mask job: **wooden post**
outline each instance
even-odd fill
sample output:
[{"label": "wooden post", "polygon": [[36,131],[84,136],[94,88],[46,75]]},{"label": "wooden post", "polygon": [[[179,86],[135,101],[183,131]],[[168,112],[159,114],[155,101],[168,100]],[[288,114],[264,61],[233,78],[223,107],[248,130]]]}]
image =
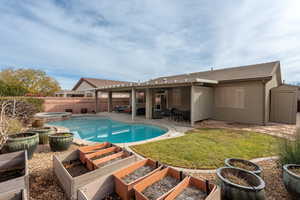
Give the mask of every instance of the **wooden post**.
[{"label": "wooden post", "polygon": [[135,88],[132,88],[132,92],[131,96],[132,97],[131,100],[132,98],[131,102],[132,114],[132,119],[133,121],[136,115],[136,92]]}]

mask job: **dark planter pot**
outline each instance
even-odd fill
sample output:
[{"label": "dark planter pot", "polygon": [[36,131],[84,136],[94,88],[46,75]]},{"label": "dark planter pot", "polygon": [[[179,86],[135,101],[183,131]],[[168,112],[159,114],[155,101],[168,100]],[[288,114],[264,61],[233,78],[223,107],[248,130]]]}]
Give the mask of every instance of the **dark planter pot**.
[{"label": "dark planter pot", "polygon": [[34,132],[36,132],[38,134],[39,138],[39,144],[48,144],[49,140],[48,136],[51,134],[55,134],[56,133],[56,129],[52,127],[44,127],[40,129],[34,129],[29,131]]},{"label": "dark planter pot", "polygon": [[[222,200],[265,200],[265,190],[264,192],[265,185],[264,181],[258,176],[255,174],[251,172],[244,170],[236,168],[226,167],[222,167],[224,168],[219,168],[217,171],[217,182],[221,189],[221,196]],[[250,187],[243,186],[230,182],[225,176],[226,173],[229,173],[238,174],[238,176],[242,177],[248,181],[252,186]]]},{"label": "dark planter pot", "polygon": [[[262,168],[256,164],[250,161],[241,159],[231,158],[229,158],[225,160],[225,164],[228,168],[229,167],[237,168],[249,171],[259,176],[261,176],[262,170]],[[235,167],[233,163],[235,162],[241,162],[251,166],[255,167],[255,171],[254,169],[253,171],[237,167]]]},{"label": "dark planter pot", "polygon": [[73,141],[73,134],[71,133],[56,133],[58,134],[49,135],[49,141],[50,147],[52,151],[64,151],[68,149],[72,143]]},{"label": "dark planter pot", "polygon": [[284,184],[288,192],[296,199],[300,199],[300,176],[296,174],[289,170],[294,167],[300,168],[300,165],[292,164],[287,164],[283,166],[283,178]]},{"label": "dark planter pot", "polygon": [[8,152],[14,152],[23,150],[27,150],[28,158],[29,159],[31,159],[33,156],[34,152],[36,149],[39,143],[39,137],[37,133],[33,132],[25,132],[27,133],[22,133],[11,135],[9,136],[5,147]]}]

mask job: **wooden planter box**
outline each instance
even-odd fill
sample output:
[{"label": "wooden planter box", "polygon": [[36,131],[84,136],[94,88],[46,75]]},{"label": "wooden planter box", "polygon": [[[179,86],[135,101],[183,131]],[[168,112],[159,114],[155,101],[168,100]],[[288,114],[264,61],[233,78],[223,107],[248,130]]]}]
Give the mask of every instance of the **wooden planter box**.
[{"label": "wooden planter box", "polygon": [[212,184],[209,184],[208,181],[202,180],[192,177],[186,177],[165,199],[166,200],[173,200],[183,192],[186,187],[192,186],[199,189],[199,190],[204,192],[208,196],[204,199],[207,200],[220,200],[220,192],[216,185]]},{"label": "wooden planter box", "polygon": [[[154,173],[138,183],[133,187],[135,194],[135,196],[136,200],[148,200],[148,199],[142,192],[149,186],[161,180],[167,176],[171,176],[176,179],[182,181],[185,176],[181,172],[169,167],[164,169],[163,169]],[[156,199],[158,200],[163,200],[167,196],[174,190],[176,186],[175,187],[171,189],[167,192]]]},{"label": "wooden planter box", "polygon": [[28,200],[29,198],[28,199],[28,194],[25,189],[23,189],[21,190],[12,191],[3,193],[0,194],[0,200]]},{"label": "wooden planter box", "polygon": [[100,166],[104,164],[105,164],[105,163],[118,158],[122,158],[123,159],[130,156],[131,155],[133,154],[129,152],[124,150],[124,151],[119,152],[112,155],[107,156],[96,160],[88,159],[87,157],[86,161],[86,165],[89,170],[94,170],[102,167]]},{"label": "wooden planter box", "polygon": [[[92,170],[96,168],[93,163],[93,159],[98,156],[100,156],[110,153],[117,153],[123,150],[121,149],[123,148],[116,146],[112,146],[114,147],[110,147],[93,153],[87,154],[85,155],[85,159],[86,165],[89,170]],[[99,157],[98,161],[100,159]]]},{"label": "wooden planter box", "polygon": [[[161,168],[158,163],[159,162],[154,162],[153,160],[147,159],[148,160],[143,160],[135,163],[131,165],[126,168],[120,170],[115,173],[114,172],[115,191],[122,199],[123,200],[130,200],[131,197],[134,196],[134,192],[133,189],[134,185],[135,185],[150,175],[160,170],[161,170]],[[141,177],[129,183],[124,182],[122,178],[140,168],[144,166],[150,166],[155,168],[155,169],[144,176]]]},{"label": "wooden planter box", "polygon": [[82,163],[85,163],[86,157],[86,155],[88,155],[101,150],[106,148],[114,146],[114,145],[108,142],[105,142],[100,144],[94,145],[81,147],[78,149],[80,154],[80,159]]},{"label": "wooden planter box", "polygon": [[13,191],[17,191],[26,190],[28,196],[29,186],[29,171],[28,166],[27,151],[18,151],[20,152],[15,152],[11,153],[3,154],[0,155],[0,171],[6,170],[7,169],[11,169],[15,168],[24,167],[25,171],[23,175],[19,177],[15,178],[2,182],[0,182],[0,194],[8,193]]},{"label": "wooden planter box", "polygon": [[65,154],[55,155],[53,157],[53,164],[54,172],[58,179],[68,198],[72,200],[77,199],[77,190],[81,187],[90,183],[99,178],[104,177],[123,167],[127,166],[137,161],[137,157],[135,155],[131,155],[121,160],[111,163],[108,165],[76,177],[72,177],[63,165],[63,162],[68,162],[68,161],[80,159],[79,150],[74,150],[74,151],[63,153]]}]

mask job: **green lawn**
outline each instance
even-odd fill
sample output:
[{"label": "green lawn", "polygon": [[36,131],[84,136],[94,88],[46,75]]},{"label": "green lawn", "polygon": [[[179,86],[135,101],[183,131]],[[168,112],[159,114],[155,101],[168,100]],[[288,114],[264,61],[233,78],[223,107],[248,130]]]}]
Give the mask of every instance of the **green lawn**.
[{"label": "green lawn", "polygon": [[208,169],[216,168],[224,166],[224,159],[232,157],[237,158],[250,159],[262,157],[273,156],[277,154],[278,143],[281,139],[264,134],[254,132],[230,130],[226,129],[196,129],[189,132],[184,136],[176,138],[163,140],[134,146],[130,147],[135,151],[143,156],[151,158],[155,160],[159,160],[160,162],[174,166],[187,168]]}]

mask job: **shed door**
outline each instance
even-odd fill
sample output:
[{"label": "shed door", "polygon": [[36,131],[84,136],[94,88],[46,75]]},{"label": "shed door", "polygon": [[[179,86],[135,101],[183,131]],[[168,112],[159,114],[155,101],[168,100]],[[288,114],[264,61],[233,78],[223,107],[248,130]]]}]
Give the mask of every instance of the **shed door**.
[{"label": "shed door", "polygon": [[271,116],[271,120],[274,122],[283,123],[287,123],[292,124],[296,123],[296,117],[297,103],[296,98],[297,100],[296,93],[294,92],[289,92],[275,91],[277,92],[272,92],[272,97],[271,101],[272,105]]}]

